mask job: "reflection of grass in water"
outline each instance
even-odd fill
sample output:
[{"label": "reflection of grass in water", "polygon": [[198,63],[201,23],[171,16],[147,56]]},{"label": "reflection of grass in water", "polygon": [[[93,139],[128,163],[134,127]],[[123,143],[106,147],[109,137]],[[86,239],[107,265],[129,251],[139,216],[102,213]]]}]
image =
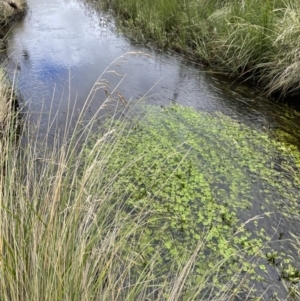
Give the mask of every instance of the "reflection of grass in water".
[{"label": "reflection of grass in water", "polygon": [[269,0],[265,1],[255,0],[229,0],[225,1],[215,0],[206,1],[190,0],[181,1],[173,0],[156,1],[148,0],[97,0],[100,4],[113,9],[124,27],[129,29],[132,37],[144,40],[151,40],[164,47],[171,47],[180,52],[184,51],[194,58],[198,58],[217,69],[234,76],[244,76],[259,82],[268,93],[280,92],[284,95],[293,92],[299,93],[299,11],[299,1],[293,0]]},{"label": "reflection of grass in water", "polygon": [[[103,173],[109,175],[114,170],[120,171],[114,182],[115,198],[125,196],[127,207],[134,216],[145,209],[152,214],[147,215],[147,225],[139,234],[141,245],[152,240],[164,250],[162,262],[173,262],[184,257],[187,250],[193,250],[199,240],[205,240],[205,246],[201,249],[195,269],[197,277],[203,277],[208,269],[213,268],[218,262],[226,261],[226,271],[220,269],[218,277],[212,277],[211,281],[217,286],[220,281],[224,283],[241,268],[248,273],[250,278],[261,279],[268,276],[263,273],[256,277],[257,269],[240,259],[257,255],[265,257],[261,250],[265,242],[269,240],[274,230],[262,228],[266,224],[253,217],[252,207],[264,216],[264,220],[270,219],[270,214],[265,210],[272,211],[280,210],[287,215],[299,210],[299,185],[296,178],[290,178],[282,169],[283,164],[296,168],[299,159],[293,158],[282,145],[269,139],[267,135],[236,123],[229,118],[222,115],[201,114],[192,109],[178,106],[171,106],[163,109],[155,107],[150,109],[143,120],[133,123],[128,135],[119,137],[117,146]],[[151,257],[155,249],[149,246],[147,250],[141,250],[145,257]],[[279,251],[276,263],[284,259],[287,255]],[[267,270],[265,263],[260,261],[258,268],[263,272]],[[164,273],[170,268],[166,265],[165,270],[160,266],[160,272]]]}]

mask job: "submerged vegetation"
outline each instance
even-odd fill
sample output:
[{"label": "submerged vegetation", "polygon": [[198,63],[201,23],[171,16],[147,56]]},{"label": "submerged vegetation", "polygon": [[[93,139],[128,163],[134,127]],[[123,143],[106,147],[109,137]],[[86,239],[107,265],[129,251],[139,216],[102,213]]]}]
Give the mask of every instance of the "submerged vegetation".
[{"label": "submerged vegetation", "polygon": [[164,47],[170,47],[180,52],[188,53],[192,58],[200,60],[215,69],[235,77],[240,77],[254,80],[270,95],[276,92],[283,96],[300,93],[299,56],[300,42],[299,38],[300,24],[300,1],[270,0],[265,1],[253,0],[186,0],[182,1],[174,0],[163,0],[159,1],[145,0],[115,0],[111,1],[99,0],[99,3],[104,4],[115,11],[121,24],[130,30],[132,36],[138,39],[151,40]]}]

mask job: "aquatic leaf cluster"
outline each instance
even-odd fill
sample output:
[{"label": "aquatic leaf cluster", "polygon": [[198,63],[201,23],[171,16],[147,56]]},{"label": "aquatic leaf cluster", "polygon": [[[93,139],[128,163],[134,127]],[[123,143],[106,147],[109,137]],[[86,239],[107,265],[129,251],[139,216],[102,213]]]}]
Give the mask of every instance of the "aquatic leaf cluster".
[{"label": "aquatic leaf cluster", "polygon": [[289,268],[296,276],[298,271],[293,260],[286,261],[288,256],[292,256],[292,246],[284,239],[289,238],[289,233],[278,231],[280,220],[288,221],[291,214],[300,216],[299,187],[299,154],[295,148],[272,139],[266,133],[253,129],[219,113],[214,114],[200,113],[194,109],[175,105],[164,107],[146,106],[140,110],[138,116],[126,121],[115,121],[114,126],[122,128],[106,143],[114,145],[114,150],[108,155],[104,152],[101,160],[106,160],[105,167],[99,175],[99,181],[104,183],[113,177],[112,199],[124,203],[121,214],[132,216],[132,220],[136,223],[135,217],[144,212],[144,220],[138,222],[145,224],[131,238],[124,252],[132,252],[131,248],[134,244],[140,254],[141,262],[136,265],[143,268],[155,253],[159,268],[156,274],[161,276],[181,265],[201,244],[193,271],[193,275],[187,283],[200,283],[207,275],[208,271],[213,271],[206,293],[212,288],[219,290],[229,281],[233,281],[233,286],[241,280],[232,277],[241,274],[245,279],[245,286],[249,285],[249,281],[267,280],[269,271],[281,269],[284,276]]}]

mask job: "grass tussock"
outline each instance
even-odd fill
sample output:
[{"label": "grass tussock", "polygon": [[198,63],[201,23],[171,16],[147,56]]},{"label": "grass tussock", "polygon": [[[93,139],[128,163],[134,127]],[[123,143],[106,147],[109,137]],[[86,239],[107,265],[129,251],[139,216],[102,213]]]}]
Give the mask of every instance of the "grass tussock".
[{"label": "grass tussock", "polygon": [[181,1],[173,0],[161,1],[141,0],[114,0],[112,1],[103,1],[107,7],[113,8],[122,24],[130,30],[135,38],[147,40],[151,39],[161,46],[170,47],[178,51],[187,53],[195,59],[199,59],[215,69],[235,77],[241,77],[254,80],[270,95],[275,92],[280,92],[283,96],[299,92],[299,51],[300,5],[298,1],[272,0],[264,1],[254,0],[233,0],[223,1],[189,0]]},{"label": "grass tussock", "polygon": [[[224,130],[229,139],[243,128],[236,124],[230,126],[229,119],[214,118],[208,115],[199,116],[195,111],[175,106],[165,110],[160,108],[145,117],[146,123],[136,121],[128,104],[123,112],[125,116],[120,119],[120,106],[126,103],[117,90],[109,90],[108,97],[92,119],[85,121],[84,110],[78,117],[76,112],[69,111],[65,128],[56,127],[54,138],[52,125],[56,122],[49,121],[47,132],[41,135],[38,122],[36,128],[24,121],[21,133],[17,137],[15,127],[11,126],[0,140],[1,151],[0,164],[0,300],[8,301],[99,300],[154,300],[213,300],[217,301],[238,300],[252,300],[254,295],[261,300],[268,300],[266,291],[256,291],[255,285],[262,275],[257,269],[267,270],[268,265],[263,249],[268,247],[268,238],[264,236],[255,238],[246,228],[253,222],[260,230],[259,216],[239,222],[235,213],[235,207],[230,208],[224,202],[229,200],[224,191],[214,196],[216,189],[211,189],[207,180],[197,169],[198,156],[193,163],[188,156],[192,148],[187,149],[184,142],[174,147],[172,140],[182,139],[188,128],[182,126],[193,124],[199,130],[199,121],[205,131],[213,128],[212,140],[219,143],[215,136]],[[230,198],[237,200],[236,193],[242,193],[243,185],[237,187],[237,182],[242,175],[233,173]],[[204,139],[201,143],[194,137],[196,130],[192,130],[186,137],[194,148],[206,146]],[[98,80],[88,98],[93,98],[97,89],[108,89],[107,82]],[[212,170],[203,155],[200,172]],[[74,115],[77,119],[74,132],[68,121]],[[164,133],[173,128],[172,139],[165,139]],[[298,284],[298,271],[295,267],[292,280]],[[287,280],[285,295],[290,296],[291,285]],[[293,297],[300,293],[297,286],[293,286]],[[103,118],[103,114],[109,108],[111,118]],[[253,151],[246,146],[242,158]],[[291,273],[287,270],[283,282],[291,277]],[[207,151],[208,163],[214,154]],[[276,256],[272,253],[269,257],[272,263]],[[244,130],[247,137],[253,130]],[[267,138],[263,136],[262,141],[268,144]],[[257,148],[254,139],[249,142]],[[161,122],[157,130],[156,120]],[[182,124],[180,116],[185,117]],[[87,99],[86,108],[91,100]],[[291,259],[288,264],[293,268]],[[233,169],[231,164],[228,171]]]}]

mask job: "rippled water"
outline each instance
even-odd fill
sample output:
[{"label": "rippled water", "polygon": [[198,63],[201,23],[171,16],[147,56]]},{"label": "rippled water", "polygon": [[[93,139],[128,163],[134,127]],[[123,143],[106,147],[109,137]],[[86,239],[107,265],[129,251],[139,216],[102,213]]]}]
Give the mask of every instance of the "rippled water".
[{"label": "rippled water", "polygon": [[[138,99],[146,94],[146,102],[156,105],[166,105],[172,101],[204,111],[219,111],[241,122],[256,128],[274,132],[279,130],[295,143],[299,140],[300,119],[298,114],[286,106],[272,103],[260,96],[253,87],[248,87],[213,74],[202,66],[190,63],[176,55],[157,52],[151,48],[133,43],[122,35],[116,33],[114,23],[107,15],[95,12],[90,6],[79,0],[28,0],[29,10],[25,18],[14,26],[9,35],[6,64],[10,75],[16,81],[24,102],[26,111],[35,123],[40,117],[39,112],[43,112],[40,122],[41,133],[47,132],[49,119],[56,117],[56,125],[63,127],[70,114],[70,110],[74,112],[73,118],[75,122],[88,97],[91,90],[100,76],[110,83],[110,91],[116,87],[126,99]],[[87,118],[93,116],[106,98],[105,91],[98,89],[87,109]],[[297,233],[298,223],[282,224],[280,231]],[[275,227],[281,217],[277,217],[273,222]],[[253,214],[257,213],[253,207]]]}]

